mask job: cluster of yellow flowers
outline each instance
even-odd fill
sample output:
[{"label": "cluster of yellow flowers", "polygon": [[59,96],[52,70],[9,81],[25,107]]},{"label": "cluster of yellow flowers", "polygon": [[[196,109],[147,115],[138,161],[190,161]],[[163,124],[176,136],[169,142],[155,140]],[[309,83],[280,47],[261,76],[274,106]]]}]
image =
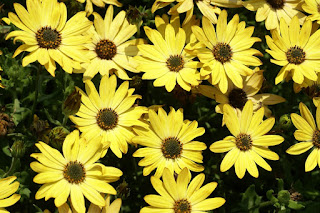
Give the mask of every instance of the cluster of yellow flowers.
[{"label": "cluster of yellow flowers", "polygon": [[[251,47],[261,38],[253,37],[254,27],[247,27],[237,14],[227,21],[227,11],[218,7],[243,7],[256,12],[256,22],[265,21],[266,29],[271,31],[272,37],[266,35],[266,41],[270,49],[266,50],[273,58],[271,62],[283,67],[275,79],[276,84],[292,78],[295,83],[295,91],[317,83],[320,70],[320,30],[311,21],[320,21],[319,0],[305,0],[302,5],[299,0],[251,0],[247,1],[233,0],[156,0],[151,8],[153,12],[172,3],[177,2],[169,11],[170,16],[155,16],[155,29],[144,27],[145,34],[152,44],[141,38],[130,39],[137,31],[138,25],[130,24],[126,18],[126,11],[121,11],[114,17],[113,5],[108,6],[104,19],[93,10],[92,2],[99,7],[111,4],[121,7],[121,3],[115,0],[87,0],[86,11],[79,12],[67,20],[67,7],[56,0],[26,0],[27,9],[17,3],[13,4],[17,14],[10,12],[7,20],[20,29],[10,32],[5,39],[24,42],[14,53],[13,58],[25,51],[30,53],[21,60],[24,67],[37,60],[54,77],[57,63],[68,73],[83,73],[85,92],[78,88],[82,102],[78,113],[69,117],[78,129],[69,134],[64,141],[62,149],[63,155],[57,150],[42,142],[35,144],[41,152],[30,155],[38,161],[30,163],[31,169],[38,173],[34,178],[34,182],[42,185],[36,194],[36,199],[53,198],[59,212],[86,212],[84,196],[92,203],[88,212],[119,212],[121,199],[110,205],[110,197],[103,194],[116,194],[116,190],[108,183],[116,181],[123,175],[121,170],[98,163],[99,159],[104,157],[109,149],[119,158],[128,151],[128,144],[145,146],[136,150],[132,157],[142,157],[139,163],[145,176],[156,170],[151,179],[152,185],[160,195],[148,195],[144,199],[150,206],[141,209],[140,213],[165,212],[185,213],[210,211],[225,204],[224,198],[207,198],[217,186],[216,182],[209,183],[202,187],[205,177],[202,173],[191,179],[191,172],[204,171],[202,151],[207,148],[206,144],[194,140],[205,133],[205,129],[199,126],[197,121],[184,120],[182,109],[170,109],[169,114],[161,107],[149,109],[135,104],[142,96],[136,95],[126,80],[117,88],[117,79],[130,80],[127,70],[134,73],[143,72],[142,79],[152,79],[154,87],[164,87],[169,93],[178,85],[184,90],[202,94],[219,102],[215,110],[224,115],[222,123],[226,125],[232,135],[211,144],[210,150],[215,153],[228,152],[220,164],[220,171],[225,172],[234,165],[237,177],[243,178],[246,172],[255,177],[259,176],[257,165],[271,172],[271,166],[263,159],[278,160],[279,156],[268,148],[284,141],[282,136],[267,134],[276,122],[267,106],[284,102],[284,98],[271,94],[258,94],[263,82],[263,71],[258,68],[262,63],[258,56],[262,56],[261,52]],[[314,147],[306,162],[306,171],[312,171],[320,161],[320,133],[310,112],[302,102],[300,106],[301,116],[292,113],[292,122],[298,129],[294,135],[296,139],[304,142],[295,144],[286,151],[290,154],[299,154]],[[18,201],[18,195],[2,200],[16,191],[19,184],[11,177],[0,181],[0,190],[10,188],[4,195],[0,194],[0,210]],[[102,75],[98,91],[91,80],[98,72]],[[196,4],[203,15],[201,22],[192,14]],[[179,14],[186,12],[186,17],[181,25]],[[320,108],[318,108],[316,123],[320,125]],[[86,17],[91,14],[95,17],[93,23]],[[207,80],[211,85],[201,84]],[[308,18],[302,11],[311,14]]]}]

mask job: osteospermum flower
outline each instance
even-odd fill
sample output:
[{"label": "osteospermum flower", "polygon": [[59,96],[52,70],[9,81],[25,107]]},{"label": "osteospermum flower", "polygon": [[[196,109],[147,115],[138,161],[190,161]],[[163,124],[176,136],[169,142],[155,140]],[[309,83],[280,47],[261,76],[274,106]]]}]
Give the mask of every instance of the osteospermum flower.
[{"label": "osteospermum flower", "polygon": [[137,70],[145,72],[141,79],[156,79],[153,84],[156,87],[164,86],[168,92],[172,91],[177,83],[185,90],[190,91],[192,85],[199,85],[200,74],[197,70],[201,65],[201,63],[191,60],[196,57],[190,54],[184,50],[186,43],[186,32],[181,28],[179,28],[177,33],[171,24],[167,24],[164,31],[165,37],[163,37],[161,33],[148,27],[144,27],[147,36],[154,45],[143,44],[138,46],[141,56],[136,56],[135,58],[139,63]]},{"label": "osteospermum flower", "polygon": [[267,148],[271,146],[277,145],[283,142],[283,137],[276,135],[264,135],[271,130],[275,122],[275,118],[269,118],[263,122],[264,108],[259,109],[254,115],[253,112],[253,104],[251,100],[248,100],[244,107],[240,116],[238,117],[234,109],[229,104],[225,104],[223,109],[225,118],[226,125],[233,136],[227,136],[222,140],[212,143],[209,149],[213,152],[218,153],[228,152],[224,158],[220,166],[221,172],[225,172],[235,165],[235,171],[237,176],[242,179],[247,169],[250,175],[257,178],[259,174],[256,164],[268,171],[272,171],[269,165],[262,157],[272,160],[278,160],[279,156]]},{"label": "osteospermum flower", "polygon": [[189,213],[206,212],[221,207],[225,203],[225,199],[220,197],[208,198],[217,186],[217,182],[210,182],[203,186],[202,185],[205,179],[205,175],[202,173],[193,178],[190,183],[191,177],[190,173],[186,167],[178,175],[176,179],[172,173],[167,169],[164,170],[162,178],[162,182],[159,177],[151,176],[151,182],[154,188],[160,195],[148,195],[143,198],[150,206],[142,208],[139,213],[156,213],[163,212],[185,213]]},{"label": "osteospermum flower", "polygon": [[83,76],[85,80],[93,78],[98,72],[102,75],[108,75],[114,73],[120,78],[128,80],[130,79],[125,70],[125,69],[134,72],[139,72],[135,69],[137,65],[131,56],[135,56],[138,52],[137,45],[145,43],[143,39],[135,39],[127,41],[130,38],[138,31],[136,25],[129,24],[126,18],[126,12],[124,11],[119,12],[113,20],[113,7],[111,4],[106,12],[105,19],[104,19],[96,12],[93,13],[95,20],[94,19],[93,39],[91,44],[85,45],[88,47],[89,51],[88,59],[90,59],[90,63],[83,63],[84,70],[79,72],[84,72]]},{"label": "osteospermum flower", "polygon": [[303,5],[302,6],[303,10],[308,13],[311,14],[308,18],[309,18],[313,21],[317,21],[318,24],[320,24],[320,2],[316,0],[305,0]]},{"label": "osteospermum flower", "polygon": [[226,93],[228,88],[228,78],[239,88],[243,88],[243,80],[241,76],[253,75],[253,70],[247,66],[258,66],[263,63],[253,55],[263,55],[257,50],[250,47],[255,43],[261,39],[255,37],[251,37],[254,31],[254,27],[245,28],[245,22],[243,21],[239,23],[239,17],[237,13],[227,25],[227,13],[224,9],[219,16],[217,26],[216,24],[216,30],[210,22],[205,16],[202,20],[202,29],[196,25],[191,28],[193,32],[199,41],[203,43],[206,47],[195,50],[200,61],[204,63],[203,67],[200,69],[201,76],[210,76],[210,84],[217,85],[222,93]]},{"label": "osteospermum flower", "polygon": [[36,145],[40,152],[31,154],[31,156],[40,162],[33,162],[29,165],[35,172],[39,173],[34,177],[33,182],[40,184],[44,184],[37,192],[35,196],[36,199],[40,199],[44,198],[47,200],[52,197],[57,207],[62,206],[70,196],[70,201],[75,210],[80,213],[85,213],[85,203],[84,196],[92,203],[101,207],[105,206],[105,201],[100,193],[116,194],[116,190],[108,183],[117,181],[122,174],[121,170],[113,167],[108,167],[95,162],[101,158],[102,146],[99,142],[87,145],[87,144],[84,138],[79,138],[79,131],[75,130],[66,137],[62,147],[63,155],[57,150],[42,142],[37,143]]},{"label": "osteospermum flower", "polygon": [[298,18],[296,15],[292,20],[289,26],[286,23],[284,19],[281,19],[280,24],[280,33],[276,30],[271,30],[272,38],[266,35],[266,40],[270,50],[265,50],[275,59],[271,59],[271,62],[281,66],[283,66],[275,79],[275,83],[277,84],[287,77],[289,72],[292,76],[293,81],[301,85],[306,78],[316,82],[317,78],[317,74],[320,70],[319,66],[320,64],[320,56],[318,53],[318,48],[320,44],[320,29],[311,35],[312,25],[311,20],[307,20],[303,25],[301,29],[299,23]]},{"label": "osteospermum flower", "polygon": [[[121,158],[123,153],[127,153],[129,143],[134,135],[132,131],[132,126],[147,126],[145,123],[139,120],[142,114],[148,112],[145,107],[138,106],[134,107],[135,100],[142,97],[139,95],[132,95],[135,89],[129,89],[129,82],[127,81],[121,84],[116,91],[117,83],[117,79],[115,75],[113,75],[109,78],[106,74],[101,80],[99,90],[99,95],[94,85],[91,81],[87,80],[85,84],[86,93],[79,89],[82,103],[79,110],[75,116],[70,116],[70,118],[77,126],[82,133],[83,138],[84,137],[89,141],[97,137],[100,137],[101,141],[104,145],[104,150],[110,147],[112,151],[117,157]],[[102,156],[106,154],[105,150]]]},{"label": "osteospermum flower", "polygon": [[210,98],[215,99],[218,104],[215,109],[217,113],[223,114],[223,108],[225,104],[231,105],[236,111],[239,116],[241,111],[248,100],[251,100],[253,103],[253,111],[256,112],[259,108],[264,108],[265,116],[270,117],[272,112],[267,106],[277,104],[285,101],[285,99],[280,96],[272,94],[267,93],[257,94],[261,88],[264,79],[263,74],[263,70],[255,69],[255,73],[251,76],[245,77],[243,83],[243,88],[241,89],[235,86],[230,82],[228,84],[228,91],[224,94],[218,89],[214,87],[207,85],[198,85],[197,91]]},{"label": "osteospermum flower", "polygon": [[205,130],[204,128],[198,128],[198,124],[197,121],[193,121],[183,120],[183,114],[182,109],[175,111],[172,107],[168,115],[162,108],[158,108],[158,115],[154,110],[149,110],[149,120],[150,126],[147,130],[139,128],[134,128],[134,131],[139,135],[132,139],[133,142],[146,147],[138,149],[133,155],[135,157],[145,157],[139,162],[139,166],[144,166],[143,175],[146,176],[150,174],[156,168],[155,177],[161,177],[164,168],[168,168],[171,173],[175,172],[179,174],[181,170],[185,167],[189,168],[192,171],[198,172],[203,171],[204,167],[198,164],[203,162],[202,150],[206,149],[205,143],[192,140],[195,138],[204,134]]},{"label": "osteospermum flower", "polygon": [[265,21],[266,30],[279,29],[279,21],[283,18],[288,25],[294,16],[298,16],[300,25],[302,25],[305,19],[305,15],[298,10],[299,6],[301,2],[300,0],[250,0],[248,1],[243,1],[244,7],[251,11],[257,11],[256,16],[256,21],[259,22]]},{"label": "osteospermum flower", "polygon": [[89,14],[88,15],[92,14],[93,10],[93,6],[92,3],[97,6],[103,8],[105,7],[105,4],[109,4],[114,5],[118,7],[122,7],[122,4],[116,0],[77,0],[78,2],[83,3],[86,1],[87,2],[85,7],[85,11]]},{"label": "osteospermum flower", "polygon": [[9,177],[0,179],[0,212],[3,213],[10,213],[4,208],[7,207],[11,206],[14,204],[20,199],[21,195],[19,194],[13,194],[18,190],[19,186],[19,182],[14,182],[14,180],[18,177],[12,176]]},{"label": "osteospermum flower", "polygon": [[91,35],[84,36],[82,34],[88,30],[92,24],[85,16],[85,12],[79,12],[67,21],[67,9],[64,3],[58,3],[57,0],[49,0],[45,1],[37,0],[27,0],[27,10],[21,5],[17,3],[14,3],[14,7],[17,15],[11,12],[8,15],[10,21],[20,29],[9,33],[6,38],[7,39],[14,37],[14,41],[21,40],[24,44],[18,47],[13,56],[15,57],[24,51],[31,52],[23,58],[22,65],[25,66],[37,60],[42,65],[44,65],[48,72],[53,76],[55,75],[56,61],[67,73],[72,73],[73,69],[81,69],[80,62],[84,62],[87,61],[86,55],[87,51],[83,45],[91,41]]},{"label": "osteospermum flower", "polygon": [[297,143],[288,148],[286,152],[292,155],[298,155],[312,149],[312,150],[307,159],[305,163],[305,171],[308,172],[314,169],[318,164],[320,168],[320,129],[319,131],[320,123],[320,107],[317,105],[316,116],[316,123],[310,111],[305,104],[301,103],[300,102],[299,107],[301,116],[295,113],[291,113],[291,119],[294,125],[298,129],[294,133],[295,139],[302,142]]}]

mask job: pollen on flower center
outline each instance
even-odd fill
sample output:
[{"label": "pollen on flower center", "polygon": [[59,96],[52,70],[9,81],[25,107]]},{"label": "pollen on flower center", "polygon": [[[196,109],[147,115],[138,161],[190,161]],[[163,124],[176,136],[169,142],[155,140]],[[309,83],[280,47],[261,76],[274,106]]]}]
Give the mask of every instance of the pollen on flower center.
[{"label": "pollen on flower center", "polygon": [[222,63],[222,64],[226,62],[230,61],[230,60],[232,56],[232,52],[231,47],[227,44],[223,43],[219,43],[213,48],[212,52],[216,60]]},{"label": "pollen on flower center", "polygon": [[191,213],[191,206],[189,202],[185,199],[181,199],[181,200],[175,202],[174,207],[174,213]]},{"label": "pollen on flower center", "polygon": [[314,131],[313,138],[313,145],[318,148],[320,148],[320,131],[319,130],[315,130],[317,131]]},{"label": "pollen on flower center", "polygon": [[286,53],[287,59],[289,63],[294,64],[302,64],[300,63],[304,62],[306,54],[305,53],[302,48],[295,46],[293,47],[291,47]]},{"label": "pollen on flower center", "polygon": [[182,145],[180,141],[175,137],[170,137],[168,138],[167,138],[163,141],[161,149],[164,157],[174,159],[180,157],[182,150]]},{"label": "pollen on flower center", "polygon": [[179,72],[182,68],[183,70],[184,62],[183,58],[179,55],[171,55],[167,60],[166,62],[167,66],[168,67],[170,71],[177,72]]},{"label": "pollen on flower center", "polygon": [[248,99],[246,93],[241,89],[233,89],[229,94],[228,96],[229,102],[230,105],[235,108],[240,108],[238,109],[242,110],[244,106]]},{"label": "pollen on flower center", "polygon": [[251,136],[243,133],[240,133],[236,138],[236,146],[242,151],[246,151],[250,149],[251,149],[252,145],[252,143]]},{"label": "pollen on flower center", "polygon": [[102,40],[96,44],[96,46],[95,50],[99,58],[103,59],[110,60],[115,56],[117,52],[117,48],[115,44],[111,41],[107,40]]},{"label": "pollen on flower center", "polygon": [[65,168],[63,172],[64,178],[70,183],[74,183],[78,184],[84,181],[86,174],[84,166],[80,163],[76,161],[70,161],[65,167]]},{"label": "pollen on flower center", "polygon": [[284,6],[284,2],[286,1],[282,0],[267,0],[267,3],[274,9],[282,9]]},{"label": "pollen on flower center", "polygon": [[110,108],[104,108],[106,109],[101,109],[98,113],[96,118],[97,122],[98,125],[101,129],[106,130],[112,129],[116,127],[118,123],[118,115],[115,111]]},{"label": "pollen on flower center", "polygon": [[51,29],[51,27],[45,26],[47,27],[42,27],[41,29],[37,31],[36,35],[36,39],[38,43],[38,45],[42,48],[52,49],[56,49],[61,43],[61,36],[59,32],[55,29]]}]

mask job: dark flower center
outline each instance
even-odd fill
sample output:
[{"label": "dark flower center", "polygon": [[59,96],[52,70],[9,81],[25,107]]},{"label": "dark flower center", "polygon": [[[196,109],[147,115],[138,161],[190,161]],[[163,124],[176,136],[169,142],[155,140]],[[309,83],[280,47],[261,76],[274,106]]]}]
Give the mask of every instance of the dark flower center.
[{"label": "dark flower center", "polygon": [[111,41],[107,40],[102,40],[96,44],[96,46],[95,50],[99,58],[103,59],[110,60],[115,56],[117,52],[117,48],[115,44]]},{"label": "dark flower center", "polygon": [[175,202],[174,209],[174,213],[191,213],[191,206],[189,202],[185,199],[181,199],[181,200]]},{"label": "dark flower center", "polygon": [[183,58],[179,55],[175,55],[173,56],[171,55],[167,60],[166,62],[167,66],[168,67],[170,71],[177,72],[179,72],[182,68],[183,70],[184,62]]},{"label": "dark flower center", "polygon": [[236,146],[242,151],[246,151],[250,149],[251,149],[252,145],[252,143],[251,136],[243,133],[240,133],[236,138]]},{"label": "dark flower center", "polygon": [[169,137],[163,141],[161,149],[163,154],[165,158],[169,158],[174,159],[180,157],[182,150],[182,145],[180,141],[175,137]]},{"label": "dark flower center", "polygon": [[282,9],[284,6],[284,2],[286,1],[282,0],[267,0],[267,3],[274,9]]},{"label": "dark flower center", "polygon": [[305,61],[305,57],[306,55],[304,51],[300,47],[294,46],[295,47],[291,47],[286,53],[287,59],[289,63],[294,64],[300,64]]},{"label": "dark flower center", "polygon": [[230,60],[232,56],[232,52],[231,48],[228,44],[222,43],[218,43],[213,49],[212,51],[215,58],[215,59],[223,64],[224,63],[230,61]]},{"label": "dark flower center", "polygon": [[242,110],[244,106],[248,99],[246,93],[241,89],[233,89],[229,94],[228,98],[229,100],[229,104],[235,108],[240,108],[238,109]]},{"label": "dark flower center", "polygon": [[313,145],[319,149],[320,147],[320,131],[319,130],[315,130],[317,131],[314,131],[313,138]]},{"label": "dark flower center", "polygon": [[51,27],[45,26],[47,27],[42,27],[41,29],[37,31],[36,35],[36,39],[38,43],[38,45],[42,48],[52,49],[56,49],[61,43],[61,36],[59,32],[55,29],[51,29]]},{"label": "dark flower center", "polygon": [[106,130],[112,129],[116,127],[118,123],[118,114],[113,110],[109,108],[104,108],[106,109],[101,109],[97,115],[96,120],[98,125],[101,129]]},{"label": "dark flower center", "polygon": [[70,161],[65,167],[64,171],[63,172],[64,178],[70,183],[75,183],[77,184],[83,182],[85,178],[86,174],[84,167],[82,164],[76,161]]}]

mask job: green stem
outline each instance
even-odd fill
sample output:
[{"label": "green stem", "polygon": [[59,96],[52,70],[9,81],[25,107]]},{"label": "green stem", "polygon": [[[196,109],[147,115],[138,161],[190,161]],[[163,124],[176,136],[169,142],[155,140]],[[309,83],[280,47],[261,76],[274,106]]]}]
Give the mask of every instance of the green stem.
[{"label": "green stem", "polygon": [[39,81],[40,72],[42,68],[42,64],[41,66],[40,64],[37,70],[37,73],[35,83],[35,94],[33,103],[31,113],[32,118],[31,119],[31,123],[33,120],[33,118],[35,110],[37,103],[37,102],[39,91],[40,82]]},{"label": "green stem", "polygon": [[63,120],[62,125],[64,128],[68,120],[69,116],[68,114],[65,114]]},{"label": "green stem", "polygon": [[9,175],[11,174],[9,173],[11,173],[13,169],[15,164],[16,164],[18,158],[13,157],[12,160],[11,165],[9,169],[3,176],[3,178],[4,178]]},{"label": "green stem", "polygon": [[263,202],[248,209],[250,211],[251,211],[257,208],[261,208],[272,205],[275,203],[271,201],[266,201],[264,202]]}]

